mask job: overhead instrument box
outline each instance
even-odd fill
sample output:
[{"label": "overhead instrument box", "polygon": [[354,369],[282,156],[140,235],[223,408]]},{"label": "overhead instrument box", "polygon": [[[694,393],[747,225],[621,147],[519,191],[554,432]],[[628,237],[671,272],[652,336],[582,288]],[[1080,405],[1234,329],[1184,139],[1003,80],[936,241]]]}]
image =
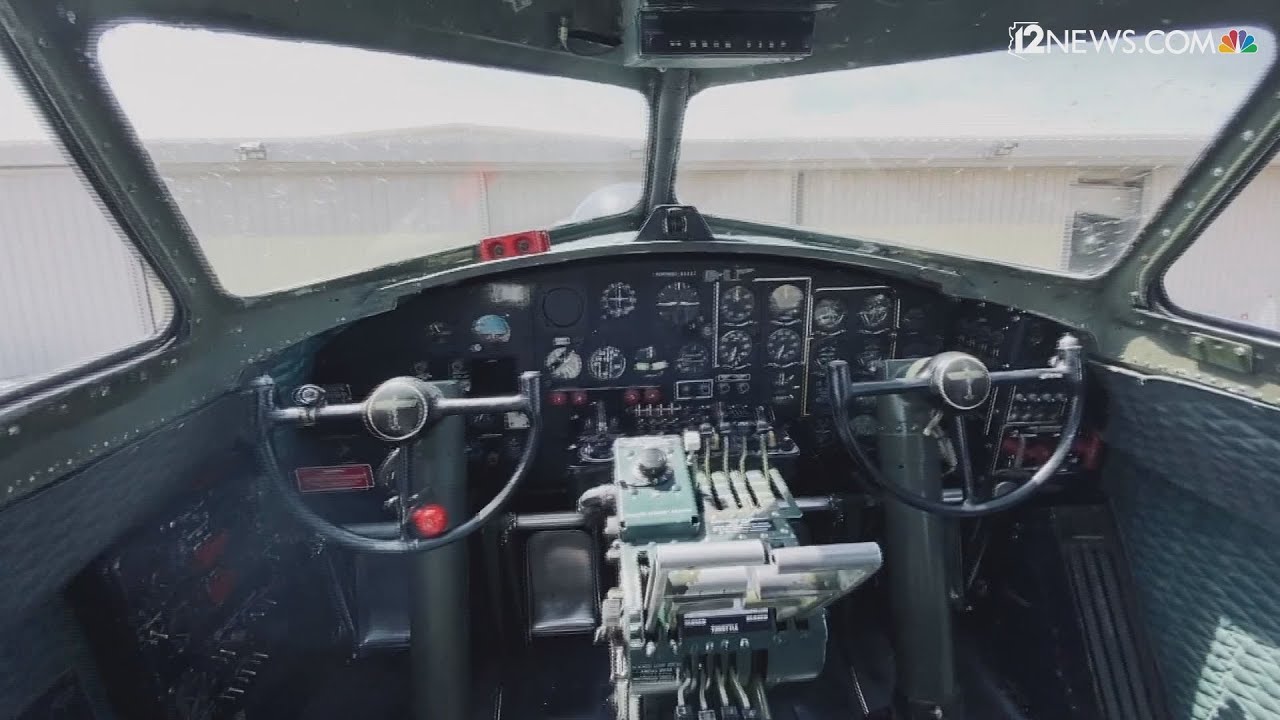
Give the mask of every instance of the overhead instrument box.
[{"label": "overhead instrument box", "polygon": [[629,66],[675,68],[720,68],[799,60],[812,54],[814,32],[820,11],[836,5],[833,0],[624,0],[622,21],[625,62]]}]

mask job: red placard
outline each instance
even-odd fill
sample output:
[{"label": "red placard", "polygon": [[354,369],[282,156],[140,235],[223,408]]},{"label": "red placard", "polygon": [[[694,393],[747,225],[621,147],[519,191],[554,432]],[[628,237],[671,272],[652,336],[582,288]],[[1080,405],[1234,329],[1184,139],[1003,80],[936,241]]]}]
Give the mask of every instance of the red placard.
[{"label": "red placard", "polygon": [[296,469],[295,474],[298,490],[303,493],[331,492],[365,490],[374,487],[372,467],[367,464],[351,464],[349,465],[317,466]]}]

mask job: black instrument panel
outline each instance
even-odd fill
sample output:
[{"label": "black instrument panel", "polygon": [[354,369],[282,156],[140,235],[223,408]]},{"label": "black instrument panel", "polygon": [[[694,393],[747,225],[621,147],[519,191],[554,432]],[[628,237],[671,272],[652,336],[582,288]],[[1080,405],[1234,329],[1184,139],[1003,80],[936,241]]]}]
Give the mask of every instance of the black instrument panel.
[{"label": "black instrument panel", "polygon": [[[825,402],[824,364],[835,358],[849,359],[857,376],[875,377],[885,358],[933,354],[941,350],[954,305],[932,291],[856,272],[788,262],[677,256],[589,262],[523,272],[425,293],[392,313],[352,328],[323,353],[318,371],[334,381],[354,382],[357,396],[382,377],[410,373],[429,379],[454,378],[489,391],[510,390],[517,371],[537,368],[543,372],[552,403],[587,404],[601,391],[624,391],[629,405],[715,401],[772,406],[779,415],[793,417],[817,412]],[[344,372],[326,373],[326,366],[344,365]],[[370,374],[370,364],[386,368]]]},{"label": "black instrument panel", "polygon": [[[831,450],[842,462],[826,397],[826,366],[832,359],[848,360],[856,380],[878,378],[886,358],[926,357],[948,349],[972,352],[993,369],[1036,366],[1047,361],[1062,327],[1006,307],[951,298],[929,288],[852,269],[820,263],[735,256],[728,258],[683,253],[585,261],[508,272],[428,291],[403,301],[396,310],[348,326],[317,353],[310,382],[340,388],[343,395],[361,399],[377,384],[397,374],[458,381],[474,397],[514,392],[519,371],[538,369],[544,376],[542,469],[546,478],[562,478],[562,470],[606,461],[613,436],[677,433],[718,417],[738,422],[766,419],[806,456]],[[970,416],[976,464],[997,469],[1022,464],[1028,436],[1044,445],[1055,433],[1065,402],[1032,388],[1006,388]],[[500,417],[468,417],[468,453],[474,469],[499,479],[520,454],[528,418],[517,412]],[[857,406],[852,417],[857,435],[868,437],[876,432],[875,402]],[[381,462],[372,451],[360,462]]]}]

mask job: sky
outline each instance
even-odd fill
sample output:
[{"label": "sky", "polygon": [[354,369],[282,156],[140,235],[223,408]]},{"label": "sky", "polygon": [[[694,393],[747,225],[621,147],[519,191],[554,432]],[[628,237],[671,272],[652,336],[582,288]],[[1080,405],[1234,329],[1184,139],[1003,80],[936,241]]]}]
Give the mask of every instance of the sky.
[{"label": "sky", "polygon": [[[640,94],[624,88],[452,64],[327,45],[306,44],[154,25],[124,25],[103,34],[98,57],[112,90],[142,138],[257,138],[300,137],[460,123],[629,138],[643,137],[647,114]],[[924,136],[940,137],[1074,134],[1209,135],[1232,113],[1275,57],[1275,38],[1256,30],[1260,52],[1252,55],[1049,55],[1020,58],[1002,52],[751,83],[708,90],[692,99],[686,121],[686,137],[734,139],[759,137]],[[9,74],[0,72],[0,140],[40,139],[46,136]]]}]

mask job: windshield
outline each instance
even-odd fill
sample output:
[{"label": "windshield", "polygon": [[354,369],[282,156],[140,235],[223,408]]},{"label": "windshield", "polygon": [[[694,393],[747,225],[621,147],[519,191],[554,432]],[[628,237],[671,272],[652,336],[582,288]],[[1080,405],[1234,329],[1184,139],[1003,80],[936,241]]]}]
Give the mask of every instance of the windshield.
[{"label": "windshield", "polygon": [[713,87],[695,95],[688,108],[677,183],[679,199],[714,215],[796,227],[1073,274],[1093,274],[1108,268],[1165,200],[1202,149],[1242,103],[1276,56],[1273,36],[1251,28],[1253,53],[1218,52],[1218,31],[1173,31],[1131,38],[1134,52],[1122,41],[1114,53],[1085,44],[1083,51],[1017,55],[1006,51]]},{"label": "windshield", "polygon": [[303,285],[457,247],[474,246],[484,237],[552,226],[628,210],[639,201],[648,105],[639,92],[614,86],[421,59],[324,44],[292,42],[226,33],[135,24],[111,28],[100,40],[99,55],[106,78],[225,288],[239,295],[255,295]]}]

